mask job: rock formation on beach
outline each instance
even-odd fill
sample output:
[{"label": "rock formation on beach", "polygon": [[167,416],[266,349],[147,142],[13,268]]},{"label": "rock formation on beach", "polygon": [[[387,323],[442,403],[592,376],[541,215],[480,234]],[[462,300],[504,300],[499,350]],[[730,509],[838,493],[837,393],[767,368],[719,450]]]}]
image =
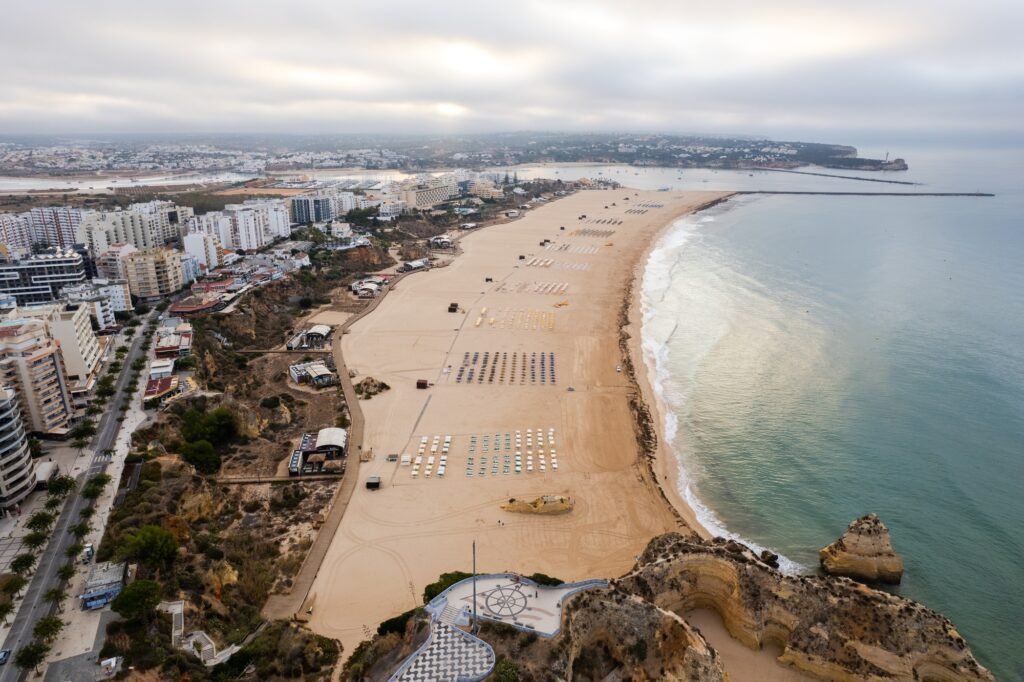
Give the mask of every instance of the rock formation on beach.
[{"label": "rock formation on beach", "polygon": [[[864,680],[895,682],[994,680],[991,674],[975,660],[966,643],[948,619],[908,599],[882,592],[843,577],[783,575],[741,543],[722,539],[710,542],[672,532],[652,539],[631,572],[612,582],[608,589],[585,591],[574,596],[565,604],[560,635],[548,640],[500,623],[484,622],[479,636],[494,648],[497,660],[515,660],[519,680],[695,680],[713,682],[729,679],[717,652],[685,618],[693,609],[709,609],[719,614],[729,634],[752,650],[774,645],[782,650],[778,661],[819,679],[847,681]],[[403,637],[396,634],[365,643],[349,663],[350,668],[377,670],[381,677],[345,675],[346,679],[382,679],[399,664],[396,652],[410,652],[423,636],[423,615],[408,621]]]},{"label": "rock formation on beach", "polygon": [[823,570],[832,575],[840,575],[863,581],[896,584],[900,582],[903,571],[903,561],[893,550],[888,529],[876,515],[872,513],[852,521],[845,533],[838,540],[819,551],[819,557]]}]

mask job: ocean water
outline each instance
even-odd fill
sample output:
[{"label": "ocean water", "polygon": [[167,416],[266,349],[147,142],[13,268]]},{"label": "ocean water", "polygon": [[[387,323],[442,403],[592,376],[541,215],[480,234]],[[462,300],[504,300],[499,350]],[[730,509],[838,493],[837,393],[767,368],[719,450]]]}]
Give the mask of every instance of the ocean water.
[{"label": "ocean water", "polygon": [[[711,529],[781,553],[789,571],[815,571],[818,549],[839,536],[851,519],[870,511],[880,514],[905,562],[904,582],[895,590],[951,617],[981,661],[1002,680],[1024,680],[1024,191],[1024,172],[1013,156],[967,155],[957,158],[945,153],[911,159],[914,171],[898,176],[926,183],[927,191],[994,191],[996,198],[932,198],[776,196],[740,198],[679,222],[661,238],[647,265],[643,290],[645,355],[669,414],[666,437],[679,458],[685,494]],[[879,190],[887,186],[819,178],[788,178],[794,189]],[[736,173],[711,175],[716,188],[750,188],[759,178]]]}]

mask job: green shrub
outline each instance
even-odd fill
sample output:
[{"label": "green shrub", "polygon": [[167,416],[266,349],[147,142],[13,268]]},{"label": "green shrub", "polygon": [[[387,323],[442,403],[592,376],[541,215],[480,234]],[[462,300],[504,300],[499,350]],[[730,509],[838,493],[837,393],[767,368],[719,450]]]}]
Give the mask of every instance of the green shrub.
[{"label": "green shrub", "polygon": [[391,633],[404,634],[409,620],[413,617],[423,612],[422,607],[417,607],[399,615],[384,621],[377,627],[377,634],[382,636]]},{"label": "green shrub", "polygon": [[426,586],[423,594],[424,604],[427,604],[447,588],[462,580],[472,577],[472,574],[459,571],[455,571],[441,574],[438,580]]}]

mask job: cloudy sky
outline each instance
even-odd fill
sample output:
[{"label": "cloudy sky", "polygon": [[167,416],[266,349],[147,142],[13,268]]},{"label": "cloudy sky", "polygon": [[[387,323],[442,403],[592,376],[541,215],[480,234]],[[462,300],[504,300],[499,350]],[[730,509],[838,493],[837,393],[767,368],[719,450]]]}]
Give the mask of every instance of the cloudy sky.
[{"label": "cloudy sky", "polygon": [[671,132],[742,133],[806,139],[892,138],[1020,140],[1024,117],[1024,3],[1020,0],[793,0],[749,1],[619,0],[415,1],[309,0],[276,1],[180,0],[158,3],[116,0],[40,0],[4,3],[0,33],[0,133],[59,132],[439,132],[515,130],[653,130]]}]

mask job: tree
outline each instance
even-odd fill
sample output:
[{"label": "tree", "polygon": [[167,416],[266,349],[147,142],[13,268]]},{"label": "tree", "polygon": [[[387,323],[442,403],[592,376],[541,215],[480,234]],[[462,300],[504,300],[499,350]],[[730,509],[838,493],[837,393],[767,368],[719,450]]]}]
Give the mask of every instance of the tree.
[{"label": "tree", "polygon": [[90,439],[96,434],[96,425],[94,421],[90,419],[84,419],[75,425],[68,433],[70,437],[77,440],[80,439],[88,441]]},{"label": "tree", "polygon": [[70,533],[80,540],[90,533],[91,528],[90,523],[83,521],[69,528]]},{"label": "tree", "polygon": [[36,511],[29,519],[26,525],[31,531],[48,531],[52,526],[55,521],[56,517],[55,513],[43,511]]},{"label": "tree", "polygon": [[74,559],[80,555],[84,549],[84,545],[80,543],[75,543],[65,549],[65,556],[70,559]]},{"label": "tree", "polygon": [[23,553],[18,555],[11,561],[10,570],[17,575],[23,576],[29,572],[36,563],[36,556],[31,553]]},{"label": "tree", "polygon": [[23,576],[19,575],[13,575],[8,577],[2,589],[7,594],[11,596],[15,595],[23,589],[27,583],[27,579]]},{"label": "tree", "polygon": [[12,614],[14,610],[14,606],[12,602],[8,600],[0,603],[0,620],[6,627],[7,623],[7,618]]},{"label": "tree", "polygon": [[75,488],[75,479],[70,476],[61,475],[55,476],[46,485],[46,494],[52,498],[60,498],[67,497]]},{"label": "tree", "polygon": [[67,562],[58,569],[57,574],[60,579],[66,581],[71,579],[75,575],[76,569],[74,562]]},{"label": "tree", "polygon": [[64,497],[70,493],[75,487],[75,479],[69,476],[61,475],[51,479],[48,484],[48,495],[52,497]]},{"label": "tree", "polygon": [[121,552],[125,557],[137,560],[148,565],[156,567],[168,565],[177,555],[178,545],[177,541],[172,533],[160,526],[150,524],[142,527],[136,533],[128,535]]},{"label": "tree", "polygon": [[60,508],[63,504],[63,500],[59,497],[51,497],[53,496],[47,498],[45,505],[45,510],[48,511],[53,512]]},{"label": "tree", "polygon": [[96,474],[89,479],[83,487],[81,494],[85,499],[94,500],[98,498],[102,493],[104,489],[111,479],[110,475],[104,474]]},{"label": "tree", "polygon": [[41,442],[37,439],[33,437],[29,437],[28,440],[31,456],[33,458],[38,458],[43,455],[43,451]]},{"label": "tree", "polygon": [[221,463],[221,459],[209,441],[205,440],[200,440],[195,442],[185,444],[181,449],[181,455],[184,460],[193,466],[200,472],[206,474],[211,474],[215,473],[219,470]]},{"label": "tree", "polygon": [[44,600],[50,603],[60,604],[65,598],[67,596],[65,591],[58,587],[55,587],[48,590],[44,593]]},{"label": "tree", "polygon": [[31,532],[23,538],[23,544],[31,551],[36,551],[45,545],[48,541],[50,536],[49,533],[40,530]]},{"label": "tree", "polygon": [[126,586],[111,603],[112,610],[129,620],[147,620],[159,603],[161,594],[161,588],[158,582],[150,580],[136,580]]},{"label": "tree", "polygon": [[65,625],[63,621],[55,616],[46,616],[39,620],[34,627],[33,632],[36,639],[43,642],[50,643],[54,641]]},{"label": "tree", "polygon": [[15,656],[15,662],[17,666],[23,669],[36,669],[44,660],[50,649],[48,645],[34,641],[29,644],[19,649]]}]

